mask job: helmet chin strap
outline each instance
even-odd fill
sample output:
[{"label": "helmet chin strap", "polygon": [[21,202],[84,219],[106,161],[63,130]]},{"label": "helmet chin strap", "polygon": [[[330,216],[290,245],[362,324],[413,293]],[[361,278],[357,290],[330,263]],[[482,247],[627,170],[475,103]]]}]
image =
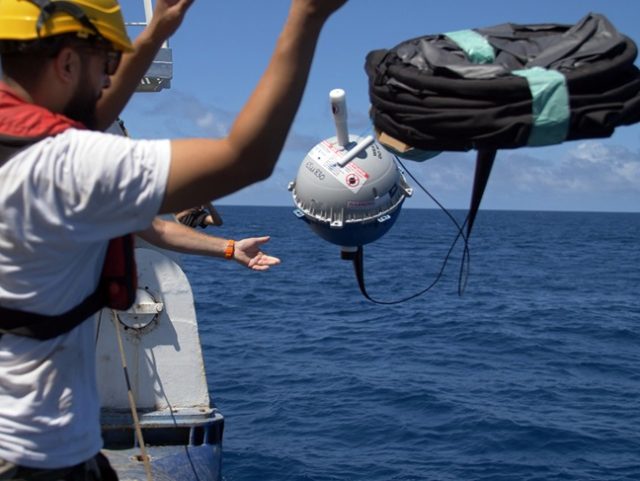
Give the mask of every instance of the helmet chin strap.
[{"label": "helmet chin strap", "polygon": [[64,0],[55,1],[51,0],[29,0],[40,8],[41,12],[36,24],[37,35],[40,36],[40,32],[46,21],[50,19],[53,15],[59,12],[65,13],[71,16],[79,22],[86,28],[90,30],[99,36],[102,36],[97,28],[91,21],[84,11],[74,3]]}]

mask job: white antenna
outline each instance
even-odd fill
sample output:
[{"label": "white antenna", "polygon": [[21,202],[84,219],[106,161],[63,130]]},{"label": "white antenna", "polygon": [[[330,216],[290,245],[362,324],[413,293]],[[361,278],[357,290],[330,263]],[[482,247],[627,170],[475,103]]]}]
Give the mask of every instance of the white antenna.
[{"label": "white antenna", "polygon": [[370,135],[361,140],[354,146],[350,142],[347,120],[346,93],[343,89],[335,89],[330,91],[330,101],[335,124],[338,144],[345,149],[349,149],[348,153],[339,160],[338,165],[343,167],[352,160],[362,151],[374,143],[375,139]]},{"label": "white antenna", "polygon": [[349,135],[347,123],[346,94],[343,89],[335,89],[330,91],[330,101],[336,129],[338,145],[345,147],[349,144]]}]

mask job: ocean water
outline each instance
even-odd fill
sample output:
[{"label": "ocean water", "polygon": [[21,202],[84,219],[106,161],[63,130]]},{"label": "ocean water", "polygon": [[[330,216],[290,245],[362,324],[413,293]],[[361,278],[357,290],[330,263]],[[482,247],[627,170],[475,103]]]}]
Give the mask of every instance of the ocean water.
[{"label": "ocean water", "polygon": [[[282,259],[282,264],[265,273],[252,272],[232,263],[200,258],[185,259],[185,268],[194,288],[211,397],[225,417],[223,480],[232,481],[588,480],[640,480],[640,214],[520,212],[480,211],[469,247],[471,258],[467,288],[461,297],[457,292],[462,245],[455,249],[438,283],[427,293],[411,301],[395,305],[376,305],[360,295],[351,263],[340,259],[339,248],[320,239],[286,207],[219,207],[226,224],[214,233],[235,238],[266,234],[272,237],[266,250]],[[431,284],[457,231],[441,211],[404,209],[389,234],[365,248],[365,279],[370,295],[386,302],[406,297]]]}]

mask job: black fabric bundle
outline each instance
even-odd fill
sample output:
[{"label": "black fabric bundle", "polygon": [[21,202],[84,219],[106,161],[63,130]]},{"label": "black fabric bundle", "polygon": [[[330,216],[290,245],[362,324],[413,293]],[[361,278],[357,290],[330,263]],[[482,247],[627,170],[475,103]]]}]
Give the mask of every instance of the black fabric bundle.
[{"label": "black fabric bundle", "polygon": [[640,72],[634,64],[638,50],[632,40],[618,32],[604,16],[590,13],[574,26],[555,24],[518,25],[506,24],[473,30],[488,41],[496,55],[492,63],[482,64],[473,63],[456,43],[444,34],[424,36],[406,41],[389,50],[376,50],[368,54],[365,67],[369,80],[372,121],[377,131],[416,149],[436,151],[466,151],[472,149],[491,151],[528,145],[533,123],[532,110],[532,96],[527,79],[511,74],[515,70],[539,67],[560,72],[564,75],[569,96],[570,112],[569,125],[565,140],[572,140],[610,136],[616,127],[640,122]]}]

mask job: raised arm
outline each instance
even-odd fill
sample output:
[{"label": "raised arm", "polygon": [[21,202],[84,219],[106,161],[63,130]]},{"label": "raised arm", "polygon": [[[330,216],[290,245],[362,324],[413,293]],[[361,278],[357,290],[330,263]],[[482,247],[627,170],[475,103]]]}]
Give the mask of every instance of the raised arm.
[{"label": "raised arm", "polygon": [[123,55],[122,62],[115,75],[111,77],[111,86],[105,90],[97,105],[97,126],[99,130],[105,130],[116,120],[137,88],[142,78],[149,68],[162,45],[178,28],[182,22],[187,11],[193,0],[156,0],[153,15],[149,24],[140,34],[133,43],[135,51]]},{"label": "raised arm", "polygon": [[163,213],[174,212],[224,196],[269,176],[274,168],[296,113],[303,94],[317,41],[322,27],[329,16],[347,0],[292,0],[288,17],[278,40],[270,62],[257,86],[235,121],[228,137],[218,140],[196,139],[172,141],[171,165],[165,197],[161,209]]}]

